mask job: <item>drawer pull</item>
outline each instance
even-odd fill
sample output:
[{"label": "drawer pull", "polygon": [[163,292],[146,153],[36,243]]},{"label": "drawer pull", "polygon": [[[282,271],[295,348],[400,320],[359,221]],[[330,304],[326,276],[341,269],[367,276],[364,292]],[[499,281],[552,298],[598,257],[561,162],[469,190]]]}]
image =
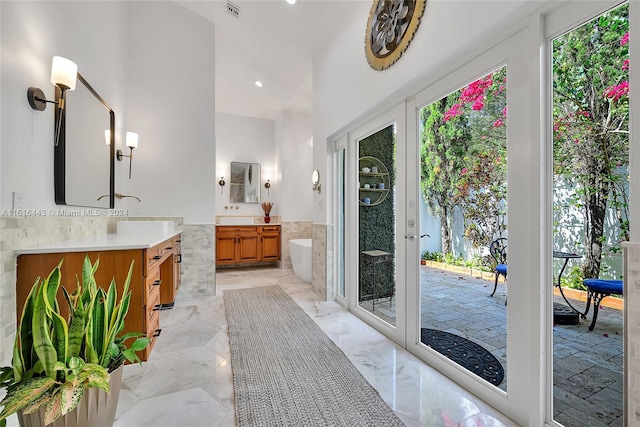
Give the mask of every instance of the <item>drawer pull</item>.
[{"label": "drawer pull", "polygon": [[174,242],[178,243],[182,243],[180,242],[183,240],[179,239]]},{"label": "drawer pull", "polygon": [[159,286],[162,282],[162,280],[160,279],[158,279],[154,281],[151,286]]},{"label": "drawer pull", "polygon": [[161,255],[157,255],[153,257],[154,260],[158,260],[162,258],[162,257]]},{"label": "drawer pull", "polygon": [[152,336],[153,337],[151,338],[156,337],[160,336],[162,329],[160,328],[155,330]]},{"label": "drawer pull", "polygon": [[152,310],[153,311],[159,311],[162,307],[162,305],[160,304],[158,304],[154,306]]},{"label": "drawer pull", "polygon": [[168,251],[171,250],[172,250],[172,246],[169,246],[164,249]]}]

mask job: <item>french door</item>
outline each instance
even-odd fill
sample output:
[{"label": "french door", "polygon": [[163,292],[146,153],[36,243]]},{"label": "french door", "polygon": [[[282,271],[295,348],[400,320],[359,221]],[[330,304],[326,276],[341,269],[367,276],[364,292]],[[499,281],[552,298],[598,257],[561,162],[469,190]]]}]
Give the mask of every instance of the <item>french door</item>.
[{"label": "french door", "polygon": [[355,224],[355,229],[345,231],[348,244],[346,271],[348,279],[347,296],[349,307],[352,312],[401,345],[405,346],[406,322],[406,283],[415,279],[407,267],[409,259],[417,259],[415,200],[408,196],[407,176],[411,173],[407,168],[407,151],[404,102],[349,133],[347,153],[348,161],[345,169],[347,194],[347,224]]},{"label": "french door", "polygon": [[[491,298],[482,283],[461,290],[472,305],[460,308],[460,299],[453,286],[464,281],[456,275],[448,278],[444,272],[427,271],[420,266],[421,246],[438,241],[440,225],[433,230],[424,226],[426,211],[422,171],[425,162],[421,158],[428,124],[436,120],[427,118],[429,106],[450,97],[454,105],[462,90],[477,82],[486,83],[492,92],[483,93],[485,97],[496,97],[500,92],[514,109],[510,110],[508,131],[505,105],[487,102],[500,117],[489,122],[474,105],[468,104],[470,121],[481,119],[490,132],[502,132],[500,154],[487,164],[506,168],[507,139],[525,122],[526,109],[517,108],[520,97],[508,90],[506,72],[509,67],[509,86],[522,87],[526,78],[525,55],[517,46],[522,44],[522,31],[435,82],[401,104],[350,131],[346,140],[345,185],[345,296],[350,310],[370,325],[469,390],[480,395],[490,403],[508,414],[509,402],[504,384],[500,389],[422,342],[422,330],[428,328],[454,333],[476,343],[484,337],[482,346],[500,357],[507,379],[507,352],[525,358],[526,345],[507,346],[507,341],[514,335],[506,331],[512,328],[507,312],[526,310],[530,300],[526,286],[511,286],[509,292],[509,304],[505,305],[506,287],[502,286],[497,298]],[[520,278],[520,235],[510,235],[510,241],[517,249],[510,256],[514,262],[513,277]],[[477,143],[459,157],[468,157],[480,143],[490,151],[484,131],[470,130],[470,139]],[[530,374],[528,368],[522,364],[510,368],[509,374],[517,380]],[[451,318],[454,314],[460,318],[463,329],[452,329],[440,312]],[[509,199],[525,198],[529,193],[510,189]],[[528,221],[524,214],[509,221],[512,226]],[[458,175],[467,173],[463,164],[453,168]],[[445,154],[439,158],[448,165],[452,156]],[[479,294],[476,299],[466,296],[472,289]],[[463,242],[464,230],[458,230],[458,242]],[[475,325],[484,327],[481,335],[474,332]],[[501,319],[485,319],[499,312]],[[530,185],[517,181],[515,188]],[[481,245],[476,245],[478,256],[482,255]],[[510,66],[516,56],[518,66]],[[478,155],[476,160],[490,158]],[[529,159],[520,158],[528,166]],[[499,207],[507,201],[497,201]],[[436,303],[428,298],[440,298]],[[525,203],[515,203],[521,208]]]}]

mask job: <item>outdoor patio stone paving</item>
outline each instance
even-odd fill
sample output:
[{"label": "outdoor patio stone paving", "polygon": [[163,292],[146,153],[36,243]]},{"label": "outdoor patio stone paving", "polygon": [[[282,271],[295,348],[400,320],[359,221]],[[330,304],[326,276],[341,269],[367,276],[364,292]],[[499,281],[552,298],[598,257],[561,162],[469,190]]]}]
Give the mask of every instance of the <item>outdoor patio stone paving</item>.
[{"label": "outdoor patio stone paving", "polygon": [[[554,325],[554,419],[567,427],[580,426],[622,426],[622,372],[623,368],[622,311],[602,306],[594,332],[587,331],[592,317],[592,311],[577,325]],[[474,341],[488,350],[501,362],[505,370],[505,379],[499,387],[507,391],[506,374],[507,367],[506,334],[506,286],[499,284],[495,297],[489,297],[493,286],[493,282],[429,267],[421,266],[421,286],[422,326],[447,331]],[[581,308],[585,306],[585,302],[571,301],[574,306]],[[557,297],[556,302],[563,302],[561,297]]]}]

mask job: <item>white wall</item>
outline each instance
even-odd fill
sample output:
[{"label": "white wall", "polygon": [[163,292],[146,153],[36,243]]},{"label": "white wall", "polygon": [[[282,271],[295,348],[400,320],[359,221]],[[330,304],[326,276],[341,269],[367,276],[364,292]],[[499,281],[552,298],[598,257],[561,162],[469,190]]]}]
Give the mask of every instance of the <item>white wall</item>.
[{"label": "white wall", "polygon": [[129,214],[137,216],[173,216],[184,217],[184,224],[214,224],[214,196],[216,189],[215,169],[216,159],[214,88],[214,24],[172,2],[136,2],[130,2],[129,71],[127,86],[128,105],[127,112],[127,130],[139,133],[139,146],[134,151],[132,178],[128,184],[128,193],[139,197],[143,202],[129,201]]},{"label": "white wall", "polygon": [[[326,143],[327,137],[372,109],[379,108],[379,104],[384,101],[385,105],[393,105],[392,100],[397,104],[426,86],[425,80],[434,78],[472,52],[477,51],[478,41],[487,41],[487,36],[496,26],[513,24],[527,14],[519,8],[526,3],[525,10],[533,9],[535,2],[520,1],[428,1],[423,18],[413,40],[401,58],[390,68],[383,71],[375,71],[367,64],[363,43],[370,2],[362,2],[353,19],[347,21],[340,34],[323,50],[315,54],[313,60],[314,132],[314,167],[325,172],[327,166]],[[324,223],[328,217],[324,195],[315,194],[314,221]]]},{"label": "white wall", "polygon": [[[275,122],[271,120],[221,113],[216,113],[216,158],[215,185],[213,189],[215,193],[216,215],[253,216],[262,216],[263,212],[259,204],[241,203],[230,203],[230,163],[234,161],[250,163],[259,163],[261,167],[261,200],[275,202],[271,214],[273,216],[282,214],[282,207],[280,201],[281,189],[278,170],[276,170],[274,132]],[[268,192],[264,185],[268,174],[271,178],[271,187]],[[225,178],[226,184],[222,190],[218,184],[221,176]],[[240,207],[231,211],[223,207],[232,205]]]},{"label": "white wall", "polygon": [[25,208],[47,210],[61,207],[54,204],[53,178],[53,147],[54,109],[50,104],[44,112],[31,110],[26,98],[26,91],[31,86],[41,87],[48,99],[54,98],[54,86],[50,83],[51,61],[54,55],[64,56],[77,63],[79,71],[110,105],[116,114],[116,133],[122,137],[125,116],[128,21],[127,23],[128,2],[75,2],[35,1],[31,2],[0,2],[2,23],[1,28],[1,75],[0,84],[2,95],[0,106],[2,111],[0,141],[1,164],[0,209],[12,209],[12,191],[24,193]]},{"label": "white wall", "polygon": [[312,133],[312,117],[308,115],[286,111],[282,111],[275,122],[275,145],[277,168],[280,172],[278,181],[280,186],[280,198],[282,217],[283,222],[312,221],[313,217],[312,209],[313,195],[311,180],[311,176],[313,169],[313,148],[308,143]]}]

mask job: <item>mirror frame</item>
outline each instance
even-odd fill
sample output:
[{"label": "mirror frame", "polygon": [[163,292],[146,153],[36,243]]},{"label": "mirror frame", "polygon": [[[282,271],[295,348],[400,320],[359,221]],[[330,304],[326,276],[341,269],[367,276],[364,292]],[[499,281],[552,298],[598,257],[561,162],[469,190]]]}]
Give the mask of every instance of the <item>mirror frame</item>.
[{"label": "mirror frame", "polygon": [[250,202],[246,201],[246,193],[243,193],[243,200],[241,201],[235,200],[237,201],[232,200],[233,190],[230,188],[230,195],[229,193],[230,202],[235,203],[260,204],[263,200],[261,192],[262,174],[262,167],[260,163],[254,162],[248,162],[230,161],[229,178],[230,187],[231,187],[235,184],[237,184],[233,182],[233,168],[234,164],[238,165],[242,165],[257,166],[259,169],[259,173],[257,178],[258,186],[258,201],[254,202]]},{"label": "mirror frame", "polygon": [[[56,144],[54,130],[54,193],[55,203],[59,205],[68,205],[66,201],[66,108],[62,109],[55,107],[55,123],[60,123],[59,136]],[[109,114],[110,118],[110,146],[109,150],[110,162],[109,168],[110,172],[109,181],[109,207],[93,206],[85,206],[88,207],[106,209],[113,209],[115,206],[115,113],[111,108],[89,83],[83,77],[78,71],[77,78],[96,99],[105,107]],[[55,92],[55,100],[59,101],[62,94],[61,90],[56,85]]]}]

